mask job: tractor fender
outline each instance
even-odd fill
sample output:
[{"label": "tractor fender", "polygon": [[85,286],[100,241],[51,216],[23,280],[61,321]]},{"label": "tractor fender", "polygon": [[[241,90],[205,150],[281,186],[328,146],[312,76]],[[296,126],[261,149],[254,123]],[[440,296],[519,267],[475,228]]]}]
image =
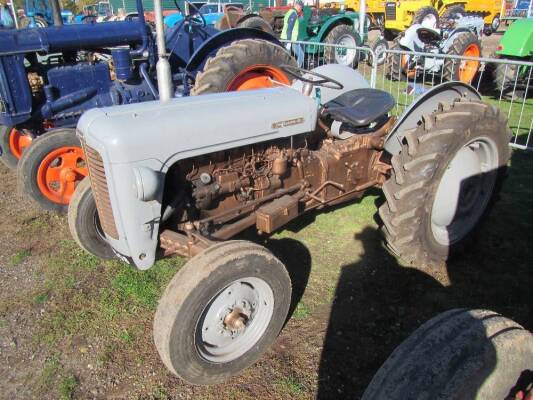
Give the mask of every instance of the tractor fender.
[{"label": "tractor fender", "polygon": [[216,53],[221,48],[237,40],[250,39],[260,39],[268,41],[281,46],[282,45],[277,38],[270,34],[256,29],[248,28],[235,28],[229,30],[223,31],[211,37],[202,44],[194,53],[191,57],[185,69],[189,73],[195,73],[201,70],[208,58]]},{"label": "tractor fender", "polygon": [[533,18],[525,18],[513,22],[507,29],[500,41],[496,54],[500,56],[515,57],[529,57],[533,52]]},{"label": "tractor fender", "polygon": [[392,155],[395,155],[400,153],[402,143],[406,132],[417,127],[423,116],[430,114],[438,110],[439,104],[443,102],[450,103],[459,98],[464,98],[472,100],[481,100],[481,96],[477,90],[471,86],[465,83],[457,81],[450,81],[438,85],[419,96],[403,113],[397,120],[391,131],[386,137],[384,147],[386,151]]},{"label": "tractor fender", "polygon": [[[441,47],[441,51],[446,54],[448,53],[450,47],[452,46],[453,42],[458,34],[465,32],[471,32],[473,31],[472,30],[465,27],[461,28],[458,28],[453,31],[448,37],[445,41],[442,42]],[[474,33],[479,36],[477,32],[473,32]]]},{"label": "tractor fender", "polygon": [[404,33],[404,35],[400,38],[399,43],[402,47],[411,51],[423,51],[424,47],[424,43],[419,39],[417,31],[423,25],[419,24],[414,24],[408,28]]},{"label": "tractor fender", "polygon": [[[321,27],[319,31],[316,36],[316,41],[323,42],[328,34],[334,27],[338,25],[345,24],[351,26],[354,30],[358,37],[359,35],[357,31],[354,27],[354,20],[348,17],[342,16],[332,18],[328,19]],[[359,45],[362,43],[361,38],[359,38]]]}]

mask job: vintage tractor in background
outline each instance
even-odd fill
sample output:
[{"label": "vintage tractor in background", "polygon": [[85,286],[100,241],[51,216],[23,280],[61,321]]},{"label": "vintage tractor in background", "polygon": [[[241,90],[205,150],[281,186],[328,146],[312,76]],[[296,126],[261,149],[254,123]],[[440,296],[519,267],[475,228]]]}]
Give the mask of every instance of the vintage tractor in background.
[{"label": "vintage tractor in background", "polygon": [[[510,131],[505,117],[495,106],[482,102],[479,94],[472,86],[459,82],[445,82],[420,95],[398,119],[389,114],[396,102],[389,93],[371,88],[359,72],[347,66],[328,64],[308,71],[289,65],[280,66],[281,72],[294,78],[293,84],[256,90],[173,98],[170,77],[164,78],[165,69],[159,69],[160,101],[93,109],[84,113],[76,128],[86,155],[89,177],[78,186],[69,207],[68,218],[71,233],[81,248],[100,258],[119,258],[144,270],[152,267],[158,257],[175,255],[191,258],[172,279],[159,302],[154,321],[154,342],[164,364],[172,373],[194,384],[213,384],[226,380],[252,364],[269,348],[287,320],[291,301],[291,280],[285,266],[267,248],[247,240],[228,240],[249,228],[267,236],[304,213],[361,198],[368,188],[382,188],[386,202],[378,209],[388,249],[412,265],[437,268],[463,248],[490,208],[510,157]],[[238,109],[238,120],[229,114]],[[220,70],[206,73],[218,76]]]},{"label": "vintage tractor in background", "polygon": [[[524,61],[531,62],[533,59],[533,19],[527,18],[518,20],[512,23],[506,31],[500,41],[496,51],[496,56],[501,59],[507,59],[515,61]],[[529,66],[506,64],[496,64],[494,71],[494,76],[498,91],[502,90],[505,95],[512,91],[519,96],[523,96],[530,82],[533,75]]]},{"label": "vintage tractor in background", "polygon": [[[358,12],[327,8],[323,8],[304,6],[302,19],[299,24],[298,40],[312,43],[337,45],[354,48],[360,46],[368,40],[368,33],[369,21],[366,17],[364,28],[364,36],[360,38],[359,29],[360,20]],[[307,45],[304,50],[307,60],[321,59],[325,63],[336,63],[356,67],[359,60],[359,54],[355,49],[337,48],[331,46]],[[289,7],[272,7],[261,10],[260,15],[270,24],[276,33],[280,33],[283,26],[283,18]],[[312,62],[306,62],[305,65],[312,65]]]},{"label": "vintage tractor in background", "polygon": [[[436,29],[432,25],[432,21],[427,20],[422,24],[416,23],[395,39],[391,49],[411,51],[432,54],[443,54],[465,56],[476,58],[481,57],[481,37],[484,23],[482,17],[463,16],[458,13],[452,15],[448,18],[441,18]],[[464,60],[432,57],[428,55],[415,55],[391,53],[388,56],[388,75],[395,80],[401,80],[404,76],[409,79],[413,79],[420,73],[442,74],[444,80],[458,80],[471,84],[478,70],[480,64],[479,60]]]},{"label": "vintage tractor in background", "polygon": [[500,22],[500,18],[501,0],[409,0],[405,1],[387,1],[385,5],[385,15],[384,34],[387,40],[392,40],[400,33],[404,31],[414,24],[420,24],[432,21],[434,26],[438,25],[439,18],[448,19],[451,15],[459,12],[463,16],[470,16],[481,17],[484,21],[484,33],[489,35],[498,29]]},{"label": "vintage tractor in background", "polygon": [[[158,98],[156,71],[156,46],[151,31],[144,22],[141,0],[138,4],[140,19],[131,21],[68,25],[41,29],[0,31],[0,154],[2,162],[13,168],[18,165],[18,180],[22,190],[45,209],[60,211],[65,210],[77,184],[87,173],[83,153],[76,136],[74,127],[82,113],[91,108],[148,101]],[[294,62],[278,41],[270,34],[250,29],[236,29],[220,32],[206,26],[200,14],[197,18],[187,18],[178,26],[167,34],[163,44],[169,55],[175,96],[182,96],[271,86],[274,80],[287,84],[292,80],[277,66]]]},{"label": "vintage tractor in background", "polygon": [[[19,24],[20,28],[32,27],[31,28],[37,27],[41,27],[41,28],[54,25],[53,8],[50,0],[25,0],[24,6],[25,16],[19,19]],[[69,10],[61,10],[61,17],[63,24],[70,24],[74,22],[74,14]]]}]

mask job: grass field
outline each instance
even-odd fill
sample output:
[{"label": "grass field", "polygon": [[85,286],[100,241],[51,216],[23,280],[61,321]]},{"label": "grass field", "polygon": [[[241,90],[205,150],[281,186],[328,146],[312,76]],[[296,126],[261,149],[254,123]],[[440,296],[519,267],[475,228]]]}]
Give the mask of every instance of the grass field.
[{"label": "grass field", "polygon": [[249,234],[245,237],[266,245],[287,264],[293,281],[295,297],[293,314],[273,348],[258,363],[230,382],[214,387],[196,387],[188,385],[168,373],[159,360],[152,342],[151,326],[154,309],[165,285],[185,261],[179,258],[161,260],[149,271],[141,272],[119,262],[102,262],[82,252],[69,237],[64,218],[26,208],[10,190],[13,184],[11,173],[1,167],[3,206],[0,309],[1,367],[0,398],[135,398],[256,399],[359,398],[373,375],[392,350],[419,325],[439,312],[456,307],[478,307],[496,310],[533,329],[533,311],[530,296],[533,279],[531,268],[531,233],[533,229],[533,159],[531,154],[515,151],[500,199],[470,250],[462,258],[450,262],[444,270],[426,271],[404,266],[383,249],[376,221],[376,205],[383,201],[380,192],[372,192],[357,203],[306,216],[268,239]]}]

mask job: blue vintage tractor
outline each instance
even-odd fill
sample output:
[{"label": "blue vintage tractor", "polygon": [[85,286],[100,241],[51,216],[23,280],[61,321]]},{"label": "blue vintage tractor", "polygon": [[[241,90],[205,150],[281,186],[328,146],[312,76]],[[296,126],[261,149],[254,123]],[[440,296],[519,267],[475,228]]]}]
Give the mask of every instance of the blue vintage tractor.
[{"label": "blue vintage tractor", "polygon": [[[42,207],[49,210],[65,211],[76,185],[87,173],[83,153],[76,136],[74,127],[82,113],[90,108],[136,103],[157,99],[156,62],[157,47],[150,29],[144,21],[141,0],[137,0],[140,18],[129,21],[54,26],[42,29],[6,30],[0,32],[0,159],[11,168],[18,166],[18,177],[21,188]],[[168,56],[175,96],[181,96],[269,87],[276,81],[288,84],[292,80],[278,66],[287,64],[293,65],[294,61],[275,38],[267,33],[251,29],[234,29],[221,32],[207,26],[200,13],[195,17],[186,18],[165,36],[165,51]]]},{"label": "blue vintage tractor", "polygon": [[[53,8],[49,0],[25,0],[25,16],[20,19],[20,28],[32,27],[45,27],[54,25]],[[74,16],[72,12],[68,10],[63,10],[60,12],[62,21],[65,24],[73,23]]]}]

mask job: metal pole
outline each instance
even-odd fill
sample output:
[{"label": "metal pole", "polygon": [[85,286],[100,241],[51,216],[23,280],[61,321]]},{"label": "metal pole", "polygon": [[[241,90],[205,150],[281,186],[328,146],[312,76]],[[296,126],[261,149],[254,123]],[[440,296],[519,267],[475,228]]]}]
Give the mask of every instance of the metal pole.
[{"label": "metal pole", "polygon": [[14,3],[14,0],[10,0],[12,1],[9,3],[13,17],[15,25],[16,30],[17,29],[19,28],[18,15],[17,15]]},{"label": "metal pole", "polygon": [[156,34],[158,54],[158,60],[156,66],[157,77],[159,96],[160,102],[165,102],[169,100],[173,97],[173,88],[170,65],[166,51],[166,47],[163,22],[162,5],[160,0],[154,0],[154,6],[156,30]]},{"label": "metal pole", "polygon": [[366,0],[360,0],[359,9],[359,33],[361,41],[364,41],[364,33],[366,18]]},{"label": "metal pole", "polygon": [[62,26],[63,22],[61,14],[61,8],[59,2],[59,0],[50,0],[52,11],[53,16],[54,26]]}]

